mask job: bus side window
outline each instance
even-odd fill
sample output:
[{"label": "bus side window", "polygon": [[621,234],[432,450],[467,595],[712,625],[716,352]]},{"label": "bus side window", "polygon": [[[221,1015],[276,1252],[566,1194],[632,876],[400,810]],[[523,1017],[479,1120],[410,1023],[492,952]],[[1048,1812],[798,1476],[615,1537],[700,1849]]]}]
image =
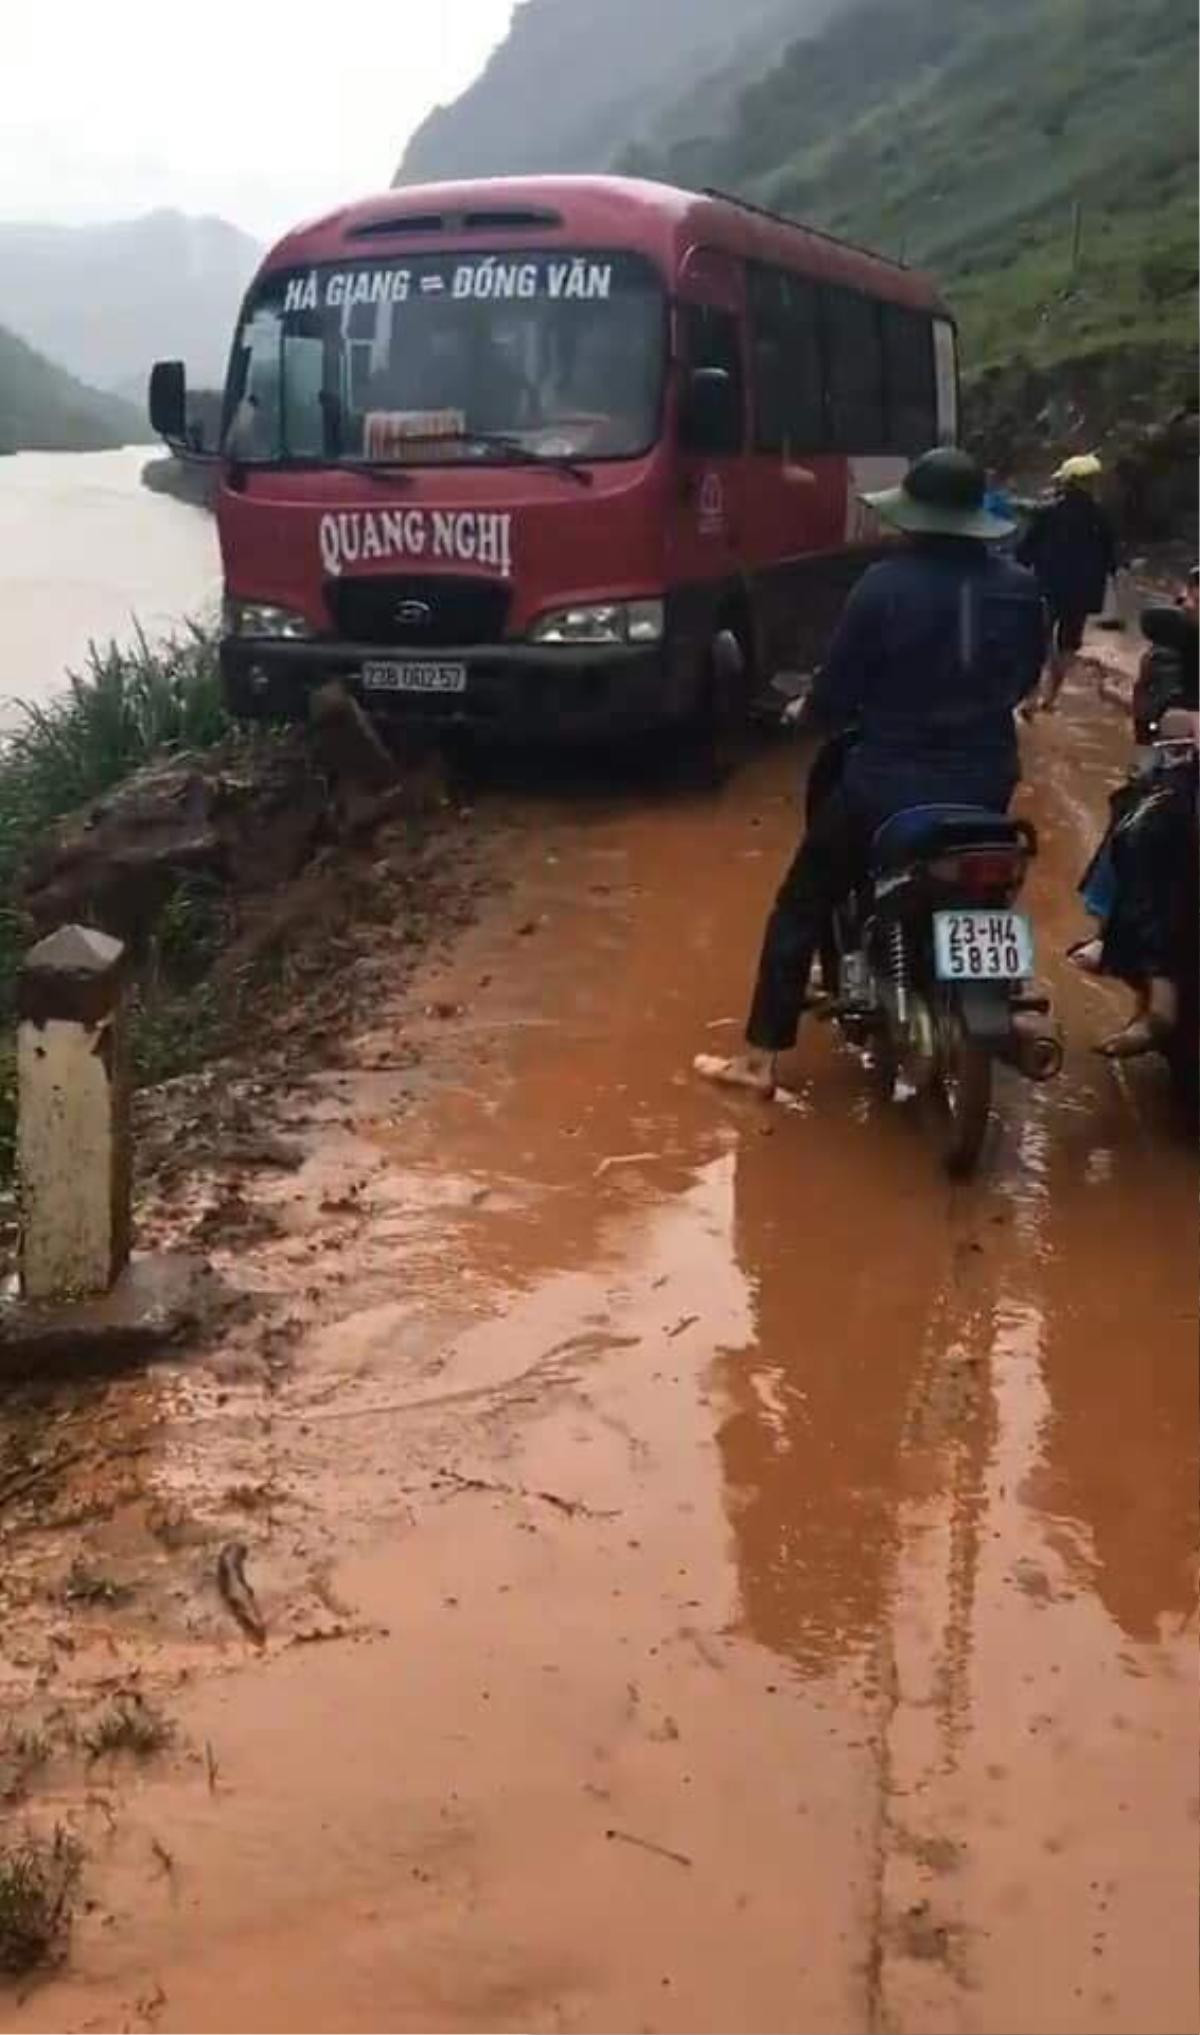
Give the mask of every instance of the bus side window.
[{"label": "bus side window", "polygon": [[750,309],[754,356],[755,449],[760,453],[807,454],[821,449],[825,442],[823,371],[816,287],[806,278],[753,264],[750,271]]},{"label": "bus side window", "polygon": [[932,322],[927,314],[900,305],[886,304],[882,307],[888,408],[888,448],[911,458],[930,448],[938,441],[938,411]]},{"label": "bus side window", "polygon": [[958,408],[959,391],[956,329],[948,319],[940,318],[933,321],[937,417],[937,442],[944,444],[957,444],[959,424]]},{"label": "bus side window", "polygon": [[828,378],[830,442],[832,450],[845,454],[880,454],[887,447],[881,308],[877,300],[839,286],[825,286],[822,304]]},{"label": "bus side window", "polygon": [[750,266],[748,292],[751,336],[754,433],[754,449],[762,454],[782,452],[787,438],[787,348],[785,279],[780,272],[758,265]]},{"label": "bus side window", "polygon": [[729,407],[730,415],[738,420],[735,428],[727,433],[728,442],[695,443],[695,434],[686,428],[686,406],[683,444],[686,451],[703,456],[733,456],[742,450],[744,437],[744,386],[738,321],[732,313],[711,306],[686,303],[680,307],[680,335],[683,361],[688,375],[702,368],[717,368],[730,376],[734,398]]}]

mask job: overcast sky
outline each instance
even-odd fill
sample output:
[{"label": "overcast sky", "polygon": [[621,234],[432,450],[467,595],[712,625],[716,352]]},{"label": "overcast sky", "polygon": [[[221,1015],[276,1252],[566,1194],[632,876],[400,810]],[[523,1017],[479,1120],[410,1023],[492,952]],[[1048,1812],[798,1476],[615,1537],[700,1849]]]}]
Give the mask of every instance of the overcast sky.
[{"label": "overcast sky", "polygon": [[267,239],[314,210],[388,186],[408,135],[432,105],[455,96],[480,68],[508,25],[514,0],[338,0],[338,4],[308,5],[305,0],[199,0],[185,7],[155,0],[0,0],[3,23],[3,116],[0,120],[0,217],[69,222],[127,217],[160,206],[221,215]]}]

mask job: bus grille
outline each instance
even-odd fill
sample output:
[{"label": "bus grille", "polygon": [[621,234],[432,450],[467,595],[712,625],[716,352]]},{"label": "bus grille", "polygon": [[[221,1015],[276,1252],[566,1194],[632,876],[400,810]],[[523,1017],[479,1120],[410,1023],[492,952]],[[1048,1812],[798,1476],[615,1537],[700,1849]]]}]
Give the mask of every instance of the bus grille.
[{"label": "bus grille", "polygon": [[344,577],[326,582],[326,597],[338,634],[350,641],[387,646],[400,645],[414,648],[481,645],[499,642],[504,636],[510,601],[510,588],[494,580],[456,576],[380,577]]}]

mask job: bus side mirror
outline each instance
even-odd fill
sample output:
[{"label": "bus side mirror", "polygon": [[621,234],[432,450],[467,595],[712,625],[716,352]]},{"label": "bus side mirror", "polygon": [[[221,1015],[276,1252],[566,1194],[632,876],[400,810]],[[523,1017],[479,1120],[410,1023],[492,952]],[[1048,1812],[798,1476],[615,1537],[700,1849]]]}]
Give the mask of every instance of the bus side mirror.
[{"label": "bus side mirror", "polygon": [[681,411],[681,442],[684,450],[704,456],[728,454],[738,451],[741,440],[741,419],[737,392],[733,379],[725,368],[704,367],[692,370],[685,385]]},{"label": "bus side mirror", "polygon": [[186,437],[187,417],[186,373],[184,363],[178,359],[155,362],[149,378],[148,401],[150,421],[155,432],[167,441],[182,442]]}]

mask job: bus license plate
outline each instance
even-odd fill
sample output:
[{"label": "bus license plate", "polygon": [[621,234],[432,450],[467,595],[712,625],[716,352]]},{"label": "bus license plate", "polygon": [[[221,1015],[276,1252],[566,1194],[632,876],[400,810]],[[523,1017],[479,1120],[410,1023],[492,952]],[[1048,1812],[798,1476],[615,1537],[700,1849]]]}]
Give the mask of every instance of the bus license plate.
[{"label": "bus license plate", "polygon": [[936,975],[943,981],[999,980],[1018,981],[1028,978],[1033,968],[1034,949],[1030,922],[1024,914],[1009,911],[959,910],[934,913]]},{"label": "bus license plate", "polygon": [[367,691],[419,694],[463,693],[467,685],[467,672],[465,664],[427,661],[382,661],[365,663],[362,670],[362,684]]}]

